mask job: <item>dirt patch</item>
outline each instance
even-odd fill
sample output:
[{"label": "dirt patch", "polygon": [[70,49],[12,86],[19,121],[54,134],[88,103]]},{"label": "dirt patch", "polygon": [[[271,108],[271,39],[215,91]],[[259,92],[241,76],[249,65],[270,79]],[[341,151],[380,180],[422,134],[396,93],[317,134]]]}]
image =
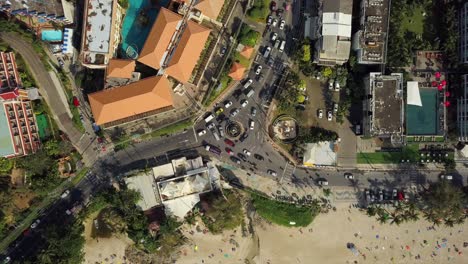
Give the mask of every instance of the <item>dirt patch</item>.
[{"label": "dirt patch", "polygon": [[30,203],[32,199],[36,197],[36,195],[32,192],[22,192],[20,193],[14,193],[12,199],[14,206],[19,209],[22,210],[26,209],[30,207]]},{"label": "dirt patch", "polygon": [[15,186],[23,186],[24,184],[24,179],[25,173],[24,169],[17,168],[13,168],[11,174],[11,183]]}]

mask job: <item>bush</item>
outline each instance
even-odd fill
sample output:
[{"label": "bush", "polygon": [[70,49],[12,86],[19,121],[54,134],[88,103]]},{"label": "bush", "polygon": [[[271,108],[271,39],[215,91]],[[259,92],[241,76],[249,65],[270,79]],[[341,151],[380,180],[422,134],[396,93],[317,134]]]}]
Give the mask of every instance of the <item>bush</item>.
[{"label": "bush", "polygon": [[309,44],[306,44],[302,45],[302,59],[300,59],[304,62],[309,62],[311,59],[311,53],[310,46]]},{"label": "bush", "polygon": [[0,172],[3,173],[8,173],[12,170],[13,166],[13,161],[11,159],[1,158],[0,159]]},{"label": "bush", "polygon": [[260,33],[254,30],[248,25],[244,23],[238,36],[238,40],[241,44],[253,47],[254,46],[255,46],[260,36]]},{"label": "bush", "polygon": [[203,218],[202,218],[205,224],[212,233],[218,234],[225,230],[233,229],[237,227],[241,224],[243,217],[243,212],[241,203],[239,198],[237,194],[231,191],[225,191],[226,200],[222,195],[212,193],[207,195],[205,200],[206,206],[206,211]]},{"label": "bush", "polygon": [[316,127],[313,127],[309,128],[301,128],[297,141],[299,143],[315,143],[325,141],[333,141],[337,139],[338,138],[338,134],[336,132],[324,129],[325,128]]},{"label": "bush", "polygon": [[319,213],[319,207],[315,205],[310,207],[298,206],[291,204],[275,201],[261,196],[257,194],[252,194],[252,201],[255,208],[258,214],[267,220],[271,222],[276,224],[290,227],[291,226],[290,222],[295,222],[295,226],[308,226]]},{"label": "bush", "polygon": [[297,102],[299,103],[303,103],[305,100],[305,96],[301,94],[297,96]]}]

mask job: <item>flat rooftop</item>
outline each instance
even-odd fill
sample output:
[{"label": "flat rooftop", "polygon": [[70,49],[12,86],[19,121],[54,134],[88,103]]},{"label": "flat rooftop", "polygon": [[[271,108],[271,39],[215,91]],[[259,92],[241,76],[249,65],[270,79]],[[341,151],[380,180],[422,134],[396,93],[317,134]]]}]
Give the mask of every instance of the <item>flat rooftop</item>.
[{"label": "flat rooftop", "polygon": [[144,173],[131,177],[125,178],[125,182],[130,189],[138,191],[141,195],[141,199],[136,204],[144,211],[148,210],[152,208],[161,204],[159,197],[158,189],[152,173]]},{"label": "flat rooftop", "polygon": [[103,53],[108,53],[110,49],[110,44],[111,34],[113,23],[112,25],[113,8],[114,0],[88,0],[88,7],[86,11],[86,34],[85,43],[88,47],[88,52]]},{"label": "flat rooftop", "polygon": [[402,118],[402,106],[403,100],[400,89],[401,82],[398,78],[398,76],[383,76],[379,77],[371,78],[371,84],[374,88],[373,97],[374,101],[373,114],[373,122],[372,127],[373,133],[381,135],[387,135],[397,133],[401,133],[403,129]]},{"label": "flat rooftop", "polygon": [[193,194],[200,193],[212,190],[211,181],[208,168],[206,167],[187,172],[188,175],[172,178],[167,180],[161,181],[157,183],[162,202],[169,200],[172,200],[181,197]]},{"label": "flat rooftop", "polygon": [[56,17],[60,17],[64,15],[64,12],[61,0],[0,0],[0,6],[8,5],[9,3],[11,11],[21,10],[26,8],[30,13],[35,12],[39,14],[43,13],[45,15],[55,15]]},{"label": "flat rooftop", "polygon": [[362,32],[359,41],[362,48],[361,60],[366,61],[380,63],[384,62],[385,56],[385,44],[388,28],[389,0],[369,0],[364,11],[364,23],[362,26]]}]

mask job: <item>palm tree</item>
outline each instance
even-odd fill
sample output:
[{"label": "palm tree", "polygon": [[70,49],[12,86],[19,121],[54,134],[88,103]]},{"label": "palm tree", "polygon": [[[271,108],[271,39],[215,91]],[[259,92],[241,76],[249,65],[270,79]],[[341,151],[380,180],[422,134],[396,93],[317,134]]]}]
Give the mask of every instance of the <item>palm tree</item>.
[{"label": "palm tree", "polygon": [[376,215],[377,214],[377,210],[375,206],[371,206],[367,207],[367,215],[372,217]]}]

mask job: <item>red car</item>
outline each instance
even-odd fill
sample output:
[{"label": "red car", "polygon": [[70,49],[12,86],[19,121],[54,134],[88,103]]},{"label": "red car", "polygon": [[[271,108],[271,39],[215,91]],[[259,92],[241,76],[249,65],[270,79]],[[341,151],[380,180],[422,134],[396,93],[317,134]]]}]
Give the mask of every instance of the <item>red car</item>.
[{"label": "red car", "polygon": [[236,144],[232,141],[228,139],[225,139],[224,142],[228,145],[232,147],[236,146],[234,145]]},{"label": "red car", "polygon": [[226,152],[230,155],[232,155],[230,156],[234,155],[234,153],[230,148],[226,148]]},{"label": "red car", "polygon": [[271,4],[271,10],[274,11],[277,9],[276,2],[272,1]]}]

